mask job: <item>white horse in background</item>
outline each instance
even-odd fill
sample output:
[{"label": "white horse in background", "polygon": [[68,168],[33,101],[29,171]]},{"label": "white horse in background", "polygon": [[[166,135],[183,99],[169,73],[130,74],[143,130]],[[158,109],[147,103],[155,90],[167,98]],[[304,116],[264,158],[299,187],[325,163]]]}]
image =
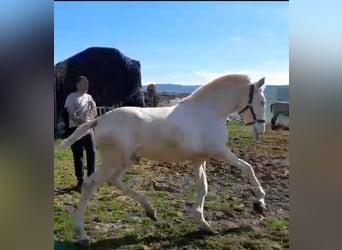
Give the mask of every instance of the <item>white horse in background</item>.
[{"label": "white horse in background", "polygon": [[139,107],[124,107],[118,108],[82,125],[68,138],[59,147],[62,151],[93,129],[95,142],[99,149],[101,157],[101,164],[96,170],[83,184],[78,209],[76,213],[76,230],[80,244],[90,244],[90,240],[84,229],[83,216],[90,198],[99,185],[107,181],[140,203],[150,218],[156,220],[155,211],[145,196],[130,189],[122,181],[124,174],[132,167],[136,157],[142,157],[152,160],[175,162],[190,161],[196,178],[196,200],[192,209],[192,217],[197,221],[200,230],[207,232],[213,232],[203,214],[204,201],[207,194],[206,161],[209,157],[226,162],[241,169],[250,180],[256,200],[254,208],[261,213],[265,207],[264,197],[265,193],[258,180],[251,165],[238,157],[226,146],[228,134],[225,122],[227,115],[238,111],[255,139],[265,132],[265,98],[263,92],[264,78],[253,84],[246,75],[225,75],[204,85],[174,106],[166,107],[143,108]]}]

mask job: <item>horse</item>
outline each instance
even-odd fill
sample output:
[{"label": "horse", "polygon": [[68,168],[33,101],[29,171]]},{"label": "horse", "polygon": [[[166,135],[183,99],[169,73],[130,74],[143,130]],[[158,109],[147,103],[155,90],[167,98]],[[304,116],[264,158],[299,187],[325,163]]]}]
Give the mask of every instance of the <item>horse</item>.
[{"label": "horse", "polygon": [[228,118],[227,116],[226,121],[227,123],[233,120],[235,121],[239,121],[239,122],[241,121],[241,117],[238,113],[234,112],[234,113],[228,115]]},{"label": "horse", "polygon": [[275,127],[275,124],[279,116],[279,115],[283,115],[289,117],[289,103],[287,102],[275,102],[270,105],[270,110],[273,115],[272,119],[271,120],[272,129],[276,128]]},{"label": "horse", "polygon": [[193,168],[196,181],[196,199],[191,211],[191,216],[197,223],[200,231],[206,233],[214,233],[204,216],[203,209],[208,189],[206,174],[206,162],[209,157],[226,162],[241,169],[243,173],[249,178],[254,199],[254,209],[261,214],[266,208],[264,197],[265,193],[259,182],[251,165],[247,162],[237,157],[226,145],[228,133],[225,123],[227,115],[234,112],[239,113],[252,136],[257,140],[265,131],[265,97],[263,93],[264,78],[252,84],[247,75],[234,74],[222,76],[202,86],[173,106],[163,107],[122,107],[115,109],[81,125],[66,139],[58,146],[60,150],[64,150],[88,132],[92,133],[96,144],[99,148],[101,159],[101,164],[91,176],[85,180],[82,188],[78,206],[75,215],[75,229],[80,243],[86,245],[90,244],[90,239],[84,229],[83,217],[89,200],[99,185],[106,181],[115,186],[124,193],[140,203],[148,216],[153,220],[157,220],[155,211],[148,199],[143,195],[130,189],[122,181],[124,174],[133,167],[135,159],[142,157],[152,160],[171,162],[190,162],[188,166]]}]

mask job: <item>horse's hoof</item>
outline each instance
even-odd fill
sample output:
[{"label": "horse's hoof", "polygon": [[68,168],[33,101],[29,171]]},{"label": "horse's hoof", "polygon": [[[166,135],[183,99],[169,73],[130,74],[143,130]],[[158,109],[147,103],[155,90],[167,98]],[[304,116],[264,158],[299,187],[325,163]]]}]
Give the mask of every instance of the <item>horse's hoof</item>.
[{"label": "horse's hoof", "polygon": [[90,246],[90,239],[81,239],[80,241],[79,239],[79,244],[82,246]]},{"label": "horse's hoof", "polygon": [[155,222],[158,222],[158,218],[155,216],[152,216],[149,218]]},{"label": "horse's hoof", "polygon": [[207,235],[214,235],[217,233],[209,227],[205,226],[200,226],[199,229],[199,233]]},{"label": "horse's hoof", "polygon": [[146,213],[148,217],[152,220],[156,222],[157,220],[158,222],[157,216],[156,218],[156,213],[153,209],[152,211],[147,211]]},{"label": "horse's hoof", "polygon": [[266,211],[266,206],[263,204],[259,202],[254,202],[253,207],[255,212],[258,214],[264,215],[265,209]]}]

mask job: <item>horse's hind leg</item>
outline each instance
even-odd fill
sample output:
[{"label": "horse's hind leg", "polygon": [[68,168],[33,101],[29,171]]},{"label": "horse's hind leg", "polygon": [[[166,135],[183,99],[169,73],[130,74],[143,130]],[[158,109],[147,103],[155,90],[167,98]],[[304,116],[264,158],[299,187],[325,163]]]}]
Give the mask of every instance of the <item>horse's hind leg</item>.
[{"label": "horse's hind leg", "polygon": [[92,195],[96,189],[104,180],[103,176],[100,169],[96,171],[93,174],[83,182],[82,187],[81,195],[80,196],[78,208],[76,212],[76,223],[75,227],[79,242],[83,245],[89,245],[90,243],[90,239],[87,235],[84,229],[84,224],[83,217],[88,203]]},{"label": "horse's hind leg", "polygon": [[143,146],[138,145],[135,150],[135,151],[130,157],[131,161],[135,163],[135,164],[139,164],[140,162],[141,157],[140,154],[142,147]]},{"label": "horse's hind leg", "polygon": [[213,233],[213,231],[210,227],[210,226],[205,219],[204,216],[203,212],[205,197],[206,196],[208,191],[208,187],[206,175],[206,163],[205,161],[203,162],[193,162],[192,164],[194,169],[194,173],[196,180],[196,188],[197,192],[196,201],[192,209],[192,215],[199,225],[200,232],[201,231],[207,232],[209,233]]},{"label": "horse's hind leg", "polygon": [[121,166],[115,172],[112,176],[111,180],[111,184],[115,185],[117,188],[125,194],[129,196],[140,203],[145,210],[148,217],[149,217],[153,220],[157,220],[156,217],[155,211],[148,200],[145,196],[132,190],[123,183],[122,179],[124,175],[127,171],[132,165],[132,161],[130,158],[132,157],[125,157],[122,162]]},{"label": "horse's hind leg", "polygon": [[97,187],[109,178],[113,169],[111,170],[112,164],[115,160],[116,155],[112,152],[115,152],[113,147],[106,145],[108,146],[100,148],[101,160],[101,164],[97,170],[88,178],[85,181],[82,186],[82,189],[80,197],[79,204],[78,208],[76,212],[76,232],[78,235],[78,239],[81,244],[86,245],[90,244],[90,239],[87,235],[84,229],[84,225],[83,216],[86,209],[88,203],[91,197],[95,191]]}]

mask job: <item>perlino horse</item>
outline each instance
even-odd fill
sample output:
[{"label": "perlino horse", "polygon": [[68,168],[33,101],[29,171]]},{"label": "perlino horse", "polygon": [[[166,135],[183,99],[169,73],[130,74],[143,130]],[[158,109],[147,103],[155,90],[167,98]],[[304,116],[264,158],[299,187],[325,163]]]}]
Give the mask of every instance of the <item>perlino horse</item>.
[{"label": "perlino horse", "polygon": [[265,193],[258,180],[251,165],[238,157],[226,146],[228,134],[225,124],[227,113],[239,112],[252,135],[257,139],[265,130],[265,98],[263,92],[264,78],[252,84],[246,75],[225,75],[204,85],[176,105],[169,107],[144,108],[136,107],[120,107],[78,127],[76,131],[59,146],[61,150],[71,145],[77,140],[93,129],[95,142],[99,147],[102,163],[97,169],[83,184],[78,208],[76,212],[76,230],[80,244],[90,244],[90,239],[85,232],[83,217],[89,199],[99,185],[105,181],[109,182],[114,185],[125,194],[140,202],[149,217],[156,220],[155,211],[145,196],[130,189],[122,181],[124,174],[133,166],[134,160],[137,156],[153,160],[176,162],[190,161],[196,178],[196,187],[197,195],[195,203],[192,209],[192,216],[197,222],[201,231],[212,232],[211,228],[205,219],[203,213],[204,202],[207,194],[206,161],[209,157],[224,161],[241,169],[244,174],[250,179],[258,210],[262,211],[265,207],[264,197]]}]

